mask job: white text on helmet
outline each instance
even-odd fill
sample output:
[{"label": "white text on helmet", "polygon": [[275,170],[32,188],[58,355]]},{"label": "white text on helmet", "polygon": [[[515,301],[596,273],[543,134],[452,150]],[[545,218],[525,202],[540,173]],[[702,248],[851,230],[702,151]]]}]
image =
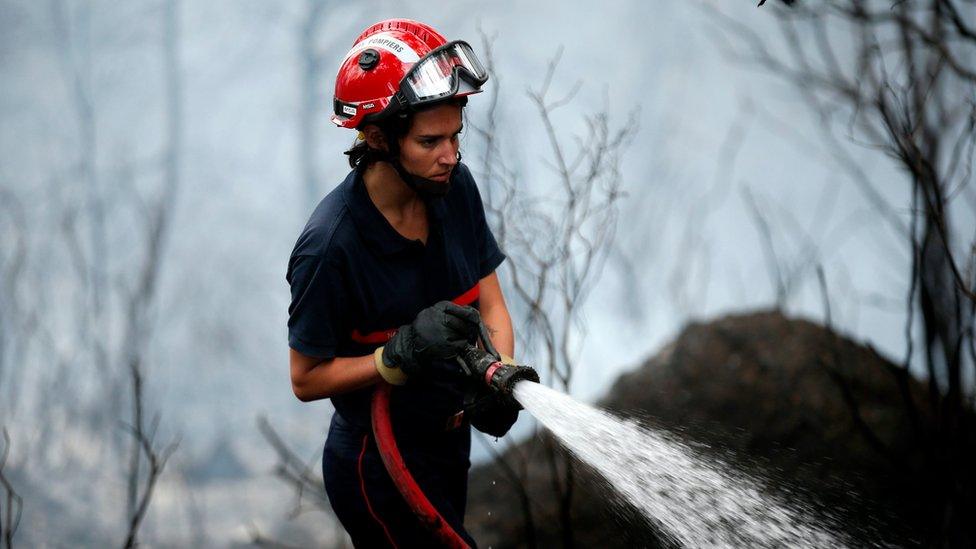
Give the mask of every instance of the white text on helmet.
[{"label": "white text on helmet", "polygon": [[356,55],[364,49],[373,48],[385,50],[393,54],[403,63],[415,63],[420,57],[414,49],[404,42],[386,33],[380,33],[360,42],[353,47],[347,54],[343,61],[344,64],[351,56]]}]

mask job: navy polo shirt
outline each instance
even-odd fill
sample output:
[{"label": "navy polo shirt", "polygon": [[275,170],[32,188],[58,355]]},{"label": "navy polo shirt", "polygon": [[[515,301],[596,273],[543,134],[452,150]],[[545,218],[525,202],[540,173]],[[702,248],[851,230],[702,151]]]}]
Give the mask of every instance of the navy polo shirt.
[{"label": "navy polo shirt", "polygon": [[[421,310],[443,299],[478,307],[478,280],[492,273],[505,258],[488,226],[480,194],[467,166],[458,163],[452,174],[450,191],[443,197],[427,201],[429,227],[427,243],[405,238],[394,229],[370,200],[360,170],[352,170],[342,183],[319,203],[298,239],[289,261],[287,276],[291,289],[288,326],[290,347],[305,355],[321,358],[360,356],[370,354],[401,326],[411,322]],[[391,397],[391,412],[398,421],[436,429],[463,406],[464,383],[456,379],[413,380],[395,389]],[[331,398],[338,412],[348,422],[367,429],[370,424],[369,403],[372,386]]]}]

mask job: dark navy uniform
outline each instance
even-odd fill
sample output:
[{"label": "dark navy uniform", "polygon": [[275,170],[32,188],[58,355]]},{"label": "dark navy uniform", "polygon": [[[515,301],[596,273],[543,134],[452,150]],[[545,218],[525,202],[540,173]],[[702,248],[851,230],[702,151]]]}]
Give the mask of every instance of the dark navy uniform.
[{"label": "dark navy uniform", "polygon": [[[398,327],[411,322],[421,310],[443,299],[478,307],[478,280],[491,274],[505,258],[488,227],[480,195],[467,167],[459,163],[452,173],[450,191],[443,197],[427,201],[429,227],[427,243],[405,238],[392,227],[370,200],[360,172],[355,170],[317,206],[297,242],[290,259],[287,277],[293,298],[289,310],[289,346],[307,356],[324,358],[367,355],[386,342]],[[419,523],[389,478],[372,438],[369,406],[372,386],[331,398],[335,407],[323,458],[323,474],[332,507],[358,547],[433,546],[433,538]],[[457,420],[471,382],[462,379],[454,364],[432,365],[450,373],[432,380],[414,380],[392,391],[390,412],[397,442],[406,464],[428,498],[453,528],[475,546],[463,528],[470,446],[470,423]]]}]

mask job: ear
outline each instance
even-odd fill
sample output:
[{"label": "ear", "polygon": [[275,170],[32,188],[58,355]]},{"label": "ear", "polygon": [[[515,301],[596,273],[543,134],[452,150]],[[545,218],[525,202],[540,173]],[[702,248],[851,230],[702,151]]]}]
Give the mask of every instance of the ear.
[{"label": "ear", "polygon": [[388,148],[385,136],[378,126],[371,124],[364,127],[362,130],[365,140],[368,146],[373,149],[387,151]]}]

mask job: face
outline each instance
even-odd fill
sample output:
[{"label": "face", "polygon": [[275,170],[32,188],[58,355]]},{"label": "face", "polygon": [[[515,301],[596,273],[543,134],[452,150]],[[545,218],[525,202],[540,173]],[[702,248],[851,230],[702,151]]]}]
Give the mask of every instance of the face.
[{"label": "face", "polygon": [[434,181],[447,182],[457,162],[457,155],[459,148],[459,135],[462,129],[462,107],[458,105],[444,104],[417,113],[414,117],[411,129],[400,141],[400,162],[409,173]]}]

